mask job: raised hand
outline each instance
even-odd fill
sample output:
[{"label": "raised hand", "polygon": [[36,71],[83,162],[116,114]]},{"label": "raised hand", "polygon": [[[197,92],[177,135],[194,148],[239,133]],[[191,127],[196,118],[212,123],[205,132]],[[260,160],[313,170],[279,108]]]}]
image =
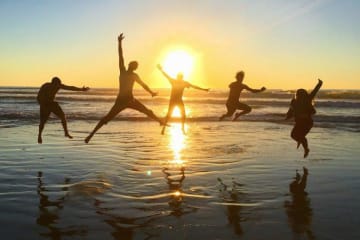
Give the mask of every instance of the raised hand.
[{"label": "raised hand", "polygon": [[118,37],[118,41],[121,42],[124,38],[124,36],[122,32]]},{"label": "raised hand", "polygon": [[322,84],[324,82],[320,79],[318,79],[318,82]]}]

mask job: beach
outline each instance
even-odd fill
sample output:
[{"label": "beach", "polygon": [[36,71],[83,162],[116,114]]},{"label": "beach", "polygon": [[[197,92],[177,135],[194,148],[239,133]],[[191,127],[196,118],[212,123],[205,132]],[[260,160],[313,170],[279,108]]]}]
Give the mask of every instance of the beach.
[{"label": "beach", "polygon": [[[1,236],[6,239],[197,239],[360,239],[359,223],[360,203],[360,157],[358,99],[321,99],[316,101],[317,117],[314,127],[308,135],[310,150],[309,158],[303,159],[303,149],[296,149],[296,143],[290,138],[291,122],[281,121],[292,97],[259,97],[246,99],[253,107],[253,112],[236,122],[216,120],[225,110],[223,95],[219,94],[212,99],[202,100],[204,95],[189,94],[185,101],[189,117],[186,127],[186,135],[182,134],[179,123],[173,122],[162,136],[159,124],[129,110],[119,115],[116,120],[105,125],[93,138],[89,144],[85,144],[84,140],[100,118],[112,105],[112,95],[100,102],[99,97],[79,94],[59,94],[59,101],[68,115],[68,125],[74,139],[64,139],[60,121],[55,118],[49,120],[43,134],[43,144],[37,144],[38,118],[38,106],[33,98],[33,90],[13,90],[7,95],[2,91],[0,141],[0,210]],[[294,179],[297,170],[302,175],[304,166],[309,172],[305,193],[299,196],[290,193],[289,185]],[[143,102],[162,117],[166,112],[167,104],[166,98],[158,100],[144,97]]]}]

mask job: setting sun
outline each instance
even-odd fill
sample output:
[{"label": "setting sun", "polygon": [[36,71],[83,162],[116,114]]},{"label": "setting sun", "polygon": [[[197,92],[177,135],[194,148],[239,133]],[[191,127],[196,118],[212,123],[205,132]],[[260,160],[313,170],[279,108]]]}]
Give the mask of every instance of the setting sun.
[{"label": "setting sun", "polygon": [[194,65],[195,61],[194,56],[191,55],[188,51],[179,49],[181,50],[177,50],[169,52],[165,57],[162,64],[164,69],[170,76],[175,78],[178,73],[182,73],[183,74],[185,79],[189,78],[189,76],[193,70]]}]

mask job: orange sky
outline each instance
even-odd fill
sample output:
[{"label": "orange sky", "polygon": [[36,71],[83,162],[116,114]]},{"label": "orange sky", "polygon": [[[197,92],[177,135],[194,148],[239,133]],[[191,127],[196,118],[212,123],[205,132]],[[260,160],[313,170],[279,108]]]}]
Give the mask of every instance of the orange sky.
[{"label": "orange sky", "polygon": [[3,33],[0,42],[1,51],[0,62],[0,86],[38,86],[58,75],[66,84],[79,86],[86,85],[92,87],[118,87],[117,36],[121,31],[125,33],[124,46],[125,61],[137,60],[140,64],[137,72],[150,87],[169,87],[166,81],[156,69],[156,64],[164,62],[165,56],[173,50],[184,49],[195,58],[193,69],[187,80],[204,87],[219,88],[226,88],[240,69],[245,71],[245,83],[254,88],[264,87],[280,89],[312,88],[318,78],[324,79],[324,88],[333,89],[359,89],[360,69],[357,65],[360,61],[360,30],[352,27],[354,22],[360,22],[358,12],[360,3],[356,1],[337,2],[324,0],[291,2],[287,1],[256,1],[249,3],[229,0],[224,4],[208,1],[182,2],[176,1],[149,1],[145,2],[136,0],[123,3],[111,0],[105,4],[95,1],[66,1],[58,3],[37,4],[31,1],[24,3],[1,3],[0,13],[1,19],[0,29]]}]

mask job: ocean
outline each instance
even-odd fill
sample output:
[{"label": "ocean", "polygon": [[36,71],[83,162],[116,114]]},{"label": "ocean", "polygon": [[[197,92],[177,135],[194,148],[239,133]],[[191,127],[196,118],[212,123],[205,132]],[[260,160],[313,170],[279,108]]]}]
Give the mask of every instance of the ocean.
[{"label": "ocean", "polygon": [[[323,127],[342,128],[351,131],[359,131],[360,113],[360,90],[321,90],[315,102],[317,113],[314,118],[316,125]],[[61,105],[65,112],[69,121],[84,120],[88,121],[93,120],[98,120],[106,114],[113,104],[117,94],[118,89],[91,89],[91,91],[83,93],[61,90],[58,94],[57,100]],[[0,94],[1,127],[6,127],[38,122],[39,116],[38,105],[36,101],[36,95],[39,88],[11,88],[1,87]],[[241,117],[245,121],[276,122],[283,120],[289,105],[291,99],[294,95],[294,91],[268,90],[264,93],[255,94],[246,92],[242,93],[242,101],[253,107],[252,113]],[[228,90],[212,90],[209,93],[191,89],[185,91],[184,103],[185,102],[188,121],[200,122],[217,121],[219,117],[226,112],[225,104],[228,92]],[[166,115],[169,99],[169,89],[158,89],[159,96],[151,98],[148,93],[143,90],[135,90],[134,95],[144,104],[151,109],[158,115],[162,117]],[[142,114],[131,110],[127,110],[117,116],[115,120],[124,121],[132,120],[141,121],[148,121],[149,119]]]},{"label": "ocean", "polygon": [[[67,116],[69,130],[74,138],[66,140],[59,120],[53,115],[46,125],[43,134],[43,144],[36,144],[39,119],[39,107],[36,101],[37,88],[20,88],[0,87],[0,236],[4,239],[261,239],[359,239],[360,209],[360,90],[320,90],[315,100],[314,127],[308,135],[310,150],[309,158],[303,159],[303,149],[296,149],[296,143],[289,137],[293,121],[284,121],[285,115],[295,91],[271,90],[256,94],[243,92],[241,100],[252,107],[252,112],[235,122],[230,119],[221,122],[217,119],[226,112],[225,102],[229,90],[213,89],[209,92],[185,90],[184,99],[187,114],[186,135],[182,133],[176,117],[163,136],[159,124],[133,110],[125,110],[98,131],[89,144],[84,144],[84,139],[94,127],[100,118],[106,114],[113,104],[117,94],[117,89],[92,89],[87,92],[58,91],[57,99]],[[143,90],[134,90],[134,96],[161,118],[167,114],[169,89],[158,89],[159,96],[152,98]],[[299,195],[289,192],[289,184],[293,182],[297,172],[303,177],[303,166],[309,170],[305,191]]]}]

